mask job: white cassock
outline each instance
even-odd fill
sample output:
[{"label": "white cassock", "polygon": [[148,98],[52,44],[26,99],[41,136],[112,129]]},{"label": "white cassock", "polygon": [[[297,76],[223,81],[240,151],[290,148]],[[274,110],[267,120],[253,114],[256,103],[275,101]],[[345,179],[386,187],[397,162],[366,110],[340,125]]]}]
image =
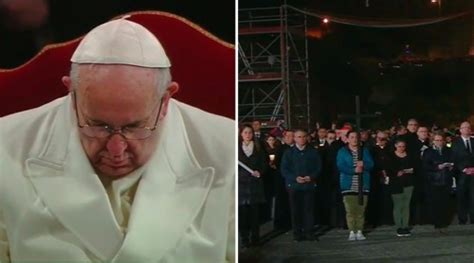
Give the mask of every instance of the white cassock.
[{"label": "white cassock", "polygon": [[[56,262],[204,262],[208,263],[234,261],[234,175],[235,159],[234,147],[235,129],[233,120],[208,113],[171,99],[168,114],[160,124],[160,137],[156,152],[138,176],[134,175],[122,183],[126,189],[136,185],[136,190],[127,220],[120,219],[114,202],[108,199],[121,198],[127,194],[108,192],[94,172],[80,144],[75,116],[71,106],[71,98],[67,96],[35,109],[0,118],[0,262]],[[128,207],[122,203],[119,207]]]}]

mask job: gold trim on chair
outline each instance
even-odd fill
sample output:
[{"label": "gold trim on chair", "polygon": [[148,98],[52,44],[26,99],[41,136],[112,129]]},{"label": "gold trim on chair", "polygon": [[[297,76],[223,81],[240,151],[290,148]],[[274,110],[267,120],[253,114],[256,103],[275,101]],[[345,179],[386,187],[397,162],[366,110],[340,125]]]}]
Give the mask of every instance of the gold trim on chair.
[{"label": "gold trim on chair", "polygon": [[185,18],[168,12],[156,11],[135,11],[126,14],[120,15],[114,18],[114,19],[118,19],[123,17],[126,16],[131,16],[141,14],[145,14],[160,15],[176,19],[181,21],[190,26],[197,31],[201,33],[212,40],[217,42],[222,45],[228,48],[235,48],[235,46],[223,40],[222,40],[198,25],[190,21]]},{"label": "gold trim on chair", "polygon": [[[179,20],[183,22],[210,39],[220,44],[225,47],[230,48],[235,48],[235,46],[217,37],[209,32],[198,25],[180,16],[171,13],[159,11],[135,11],[120,15],[119,15],[110,20],[118,19],[126,16],[130,16],[144,14],[159,15],[168,17],[173,18]],[[78,37],[72,40],[60,43],[53,44],[49,44],[44,47],[32,58],[23,64],[15,68],[9,69],[4,69],[0,68],[0,73],[5,72],[9,72],[17,70],[29,64],[46,51],[64,46],[65,46],[82,38],[83,36]]]},{"label": "gold trim on chair", "polygon": [[47,51],[51,49],[53,49],[68,45],[73,42],[74,42],[83,37],[84,36],[82,36],[72,40],[64,42],[53,44],[49,44],[44,47],[33,57],[29,60],[23,64],[15,68],[9,69],[4,69],[0,68],[0,73],[4,72],[8,72],[17,70],[29,64],[42,54]]}]

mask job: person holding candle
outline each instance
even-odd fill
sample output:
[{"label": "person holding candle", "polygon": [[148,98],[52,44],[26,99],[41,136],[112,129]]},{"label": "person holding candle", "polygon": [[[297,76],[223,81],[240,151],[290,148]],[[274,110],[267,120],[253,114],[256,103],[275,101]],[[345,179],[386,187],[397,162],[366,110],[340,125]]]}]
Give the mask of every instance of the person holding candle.
[{"label": "person holding candle", "polygon": [[392,154],[388,164],[387,173],[389,177],[389,184],[391,191],[393,203],[393,213],[395,226],[397,227],[397,236],[402,237],[410,236],[411,234],[409,229],[410,205],[415,182],[415,176],[417,164],[417,156],[410,155],[407,151],[407,143],[403,140],[399,139],[395,141],[395,152]]},{"label": "person holding candle", "polygon": [[238,195],[239,214],[238,218],[239,226],[239,232],[241,239],[242,245],[246,247],[258,245],[259,241],[259,208],[261,204],[265,203],[265,198],[262,177],[266,169],[266,158],[264,149],[255,140],[253,128],[249,125],[244,125],[240,130],[239,134],[238,155],[239,164],[238,175],[238,184],[239,188]]},{"label": "person holding candle", "polygon": [[298,242],[304,240],[316,240],[312,232],[314,223],[314,216],[313,212],[314,206],[314,192],[321,169],[321,161],[319,153],[315,148],[308,145],[307,140],[307,132],[298,128],[294,133],[295,146],[289,149],[284,153],[281,165],[281,172],[286,182],[286,186],[288,190],[292,217],[294,240]]}]

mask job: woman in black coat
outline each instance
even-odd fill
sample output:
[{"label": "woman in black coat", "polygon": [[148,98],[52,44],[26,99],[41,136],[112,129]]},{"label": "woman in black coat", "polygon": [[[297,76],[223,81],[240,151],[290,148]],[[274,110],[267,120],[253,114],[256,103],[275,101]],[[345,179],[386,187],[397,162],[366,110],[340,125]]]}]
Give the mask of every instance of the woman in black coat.
[{"label": "woman in black coat", "polygon": [[410,156],[406,150],[406,142],[402,140],[398,139],[395,142],[395,150],[389,159],[386,171],[389,178],[389,188],[392,196],[393,204],[393,213],[395,226],[397,227],[397,236],[410,236],[411,234],[409,228],[410,204],[414,186],[414,177],[416,165],[416,161],[415,156]]},{"label": "woman in black coat", "polygon": [[446,233],[446,229],[449,224],[449,200],[453,174],[453,166],[451,154],[451,149],[445,147],[445,139],[443,134],[436,134],[433,138],[433,147],[426,150],[423,155],[422,163],[422,167],[429,183],[429,193],[432,204],[432,216],[435,229],[444,235]]},{"label": "woman in black coat", "polygon": [[[265,197],[266,205],[262,206],[266,209],[262,213],[265,213],[265,222],[271,219],[273,215],[271,215],[273,199],[276,195],[276,189],[277,181],[281,178],[280,170],[280,166],[282,155],[283,155],[280,144],[276,137],[270,134],[265,137],[265,151],[267,154],[267,162],[268,160],[267,173],[263,177],[263,189],[265,193]],[[274,222],[274,226],[276,226],[276,222]],[[276,207],[275,208],[275,214],[276,212]]]},{"label": "woman in black coat", "polygon": [[[257,245],[259,241],[259,206],[265,202],[265,198],[263,186],[262,176],[265,172],[267,164],[266,163],[267,158],[264,150],[260,144],[254,140],[254,132],[251,126],[245,124],[240,131],[238,153],[239,166],[238,173],[238,181],[239,187],[238,192],[239,214],[238,219],[239,231],[244,248],[250,245]],[[241,163],[251,170],[251,172],[244,168]]]}]

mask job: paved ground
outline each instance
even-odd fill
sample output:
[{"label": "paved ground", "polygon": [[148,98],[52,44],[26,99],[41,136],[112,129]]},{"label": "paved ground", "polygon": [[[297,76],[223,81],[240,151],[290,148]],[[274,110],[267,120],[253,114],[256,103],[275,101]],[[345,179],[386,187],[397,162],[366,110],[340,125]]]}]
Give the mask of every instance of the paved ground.
[{"label": "paved ground", "polygon": [[333,229],[319,236],[319,241],[297,243],[293,241],[291,232],[285,233],[270,239],[259,248],[252,248],[239,252],[239,262],[247,263],[297,263],[330,262],[367,262],[371,263],[388,262],[428,262],[432,263],[443,262],[454,263],[459,262],[474,263],[474,225],[453,225],[448,228],[448,234],[444,235],[434,232],[433,226],[414,226],[412,237],[404,238],[395,236],[394,227],[390,226],[379,227],[366,233],[368,240],[347,242],[348,230]]}]

